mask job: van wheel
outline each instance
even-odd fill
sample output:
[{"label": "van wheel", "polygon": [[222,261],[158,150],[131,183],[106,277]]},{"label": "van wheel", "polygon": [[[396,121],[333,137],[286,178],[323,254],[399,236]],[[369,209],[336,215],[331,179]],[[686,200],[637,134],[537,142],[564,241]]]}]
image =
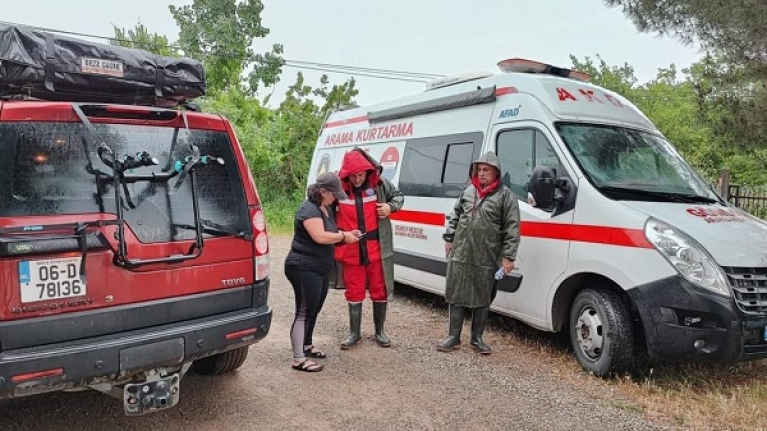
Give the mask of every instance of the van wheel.
[{"label": "van wheel", "polygon": [[571,307],[570,320],[570,338],[572,347],[579,362],[584,368],[599,377],[603,377],[615,372],[629,371],[633,363],[634,336],[629,313],[618,295],[608,290],[598,289],[585,289],[577,295]]},{"label": "van wheel", "polygon": [[241,367],[247,358],[248,350],[248,345],[237,349],[200,359],[194,362],[193,369],[197,373],[205,375],[216,376],[231,372]]}]

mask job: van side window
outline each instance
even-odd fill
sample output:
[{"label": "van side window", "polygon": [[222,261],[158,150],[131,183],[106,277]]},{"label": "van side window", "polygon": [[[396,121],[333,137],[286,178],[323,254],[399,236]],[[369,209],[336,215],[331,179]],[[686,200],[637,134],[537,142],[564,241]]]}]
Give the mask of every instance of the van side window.
[{"label": "van side window", "polygon": [[555,168],[558,177],[566,177],[567,175],[562,166],[548,139],[540,131],[532,129],[502,131],[497,138],[497,155],[501,164],[502,176],[502,182],[510,188],[520,199],[527,200],[528,183],[534,167],[545,166]]},{"label": "van side window", "polygon": [[463,143],[461,144],[452,144],[448,146],[446,161],[442,182],[448,184],[464,184],[469,180],[470,172],[470,164],[473,159],[474,145],[470,143]]},{"label": "van side window", "polygon": [[483,136],[481,132],[459,134],[415,139],[407,141],[403,154],[402,163],[398,186],[404,194],[411,196],[438,197],[446,197],[453,198],[458,197],[469,181],[470,165],[475,158],[479,157]]}]

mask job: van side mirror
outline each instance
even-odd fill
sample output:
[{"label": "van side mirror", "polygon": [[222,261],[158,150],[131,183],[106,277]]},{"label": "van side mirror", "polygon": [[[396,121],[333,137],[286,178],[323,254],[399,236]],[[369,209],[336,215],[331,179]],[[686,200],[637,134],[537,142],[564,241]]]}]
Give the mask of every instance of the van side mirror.
[{"label": "van side mirror", "polygon": [[539,208],[546,211],[553,211],[553,215],[568,211],[574,208],[575,198],[575,191],[572,182],[566,179],[561,179],[556,177],[556,169],[544,166],[539,166],[534,169],[532,173],[528,188],[535,202],[535,207]]},{"label": "van side mirror", "polygon": [[556,189],[555,178],[556,180],[556,169],[544,166],[537,166],[532,172],[528,186],[528,190],[531,194],[535,202],[535,206],[541,209],[548,210],[554,208],[554,200]]}]

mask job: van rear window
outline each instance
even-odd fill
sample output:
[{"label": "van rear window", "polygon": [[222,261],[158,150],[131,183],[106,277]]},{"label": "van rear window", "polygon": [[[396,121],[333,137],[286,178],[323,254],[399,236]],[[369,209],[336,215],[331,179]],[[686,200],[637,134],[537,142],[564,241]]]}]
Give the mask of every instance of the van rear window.
[{"label": "van rear window", "polygon": [[[97,154],[97,140],[80,123],[2,123],[0,127],[0,217],[39,216],[90,213],[115,213],[115,193],[111,169],[102,163]],[[133,155],[145,151],[159,160],[159,165],[139,168],[129,173],[144,174],[167,172],[173,169],[175,162],[191,154],[190,144],[197,146],[201,153],[222,158],[224,165],[212,164],[198,169],[196,175],[201,218],[240,231],[248,227],[248,215],[241,175],[238,170],[230,140],[225,132],[180,129],[139,125],[93,124],[99,136],[118,156]],[[195,232],[178,226],[192,225],[194,220],[190,182],[188,176],[179,189],[174,189],[177,177],[165,183],[139,182],[127,185],[130,202],[123,202],[125,220],[139,240],[146,243],[193,239]]]}]

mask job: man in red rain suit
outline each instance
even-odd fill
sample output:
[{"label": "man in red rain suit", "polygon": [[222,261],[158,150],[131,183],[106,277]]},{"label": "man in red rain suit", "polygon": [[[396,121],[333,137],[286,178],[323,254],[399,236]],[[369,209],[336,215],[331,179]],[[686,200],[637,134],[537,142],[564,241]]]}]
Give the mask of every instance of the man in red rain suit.
[{"label": "man in red rain suit", "polygon": [[367,285],[373,305],[373,318],[375,326],[375,340],[380,347],[389,347],[392,343],[384,331],[387,301],[393,290],[393,235],[389,215],[401,208],[404,203],[404,194],[387,179],[381,176],[381,165],[362,149],[355,148],[344,155],[339,175],[348,198],[338,202],[337,221],[338,229],[349,230],[359,229],[363,234],[358,243],[340,245],[336,246],[336,259],[343,264],[342,277],[346,287],[345,296],[349,305],[350,323],[350,334],[341,344],[341,349],[349,349],[357,345],[362,339],[360,332],[362,305],[366,295],[365,291]]}]

